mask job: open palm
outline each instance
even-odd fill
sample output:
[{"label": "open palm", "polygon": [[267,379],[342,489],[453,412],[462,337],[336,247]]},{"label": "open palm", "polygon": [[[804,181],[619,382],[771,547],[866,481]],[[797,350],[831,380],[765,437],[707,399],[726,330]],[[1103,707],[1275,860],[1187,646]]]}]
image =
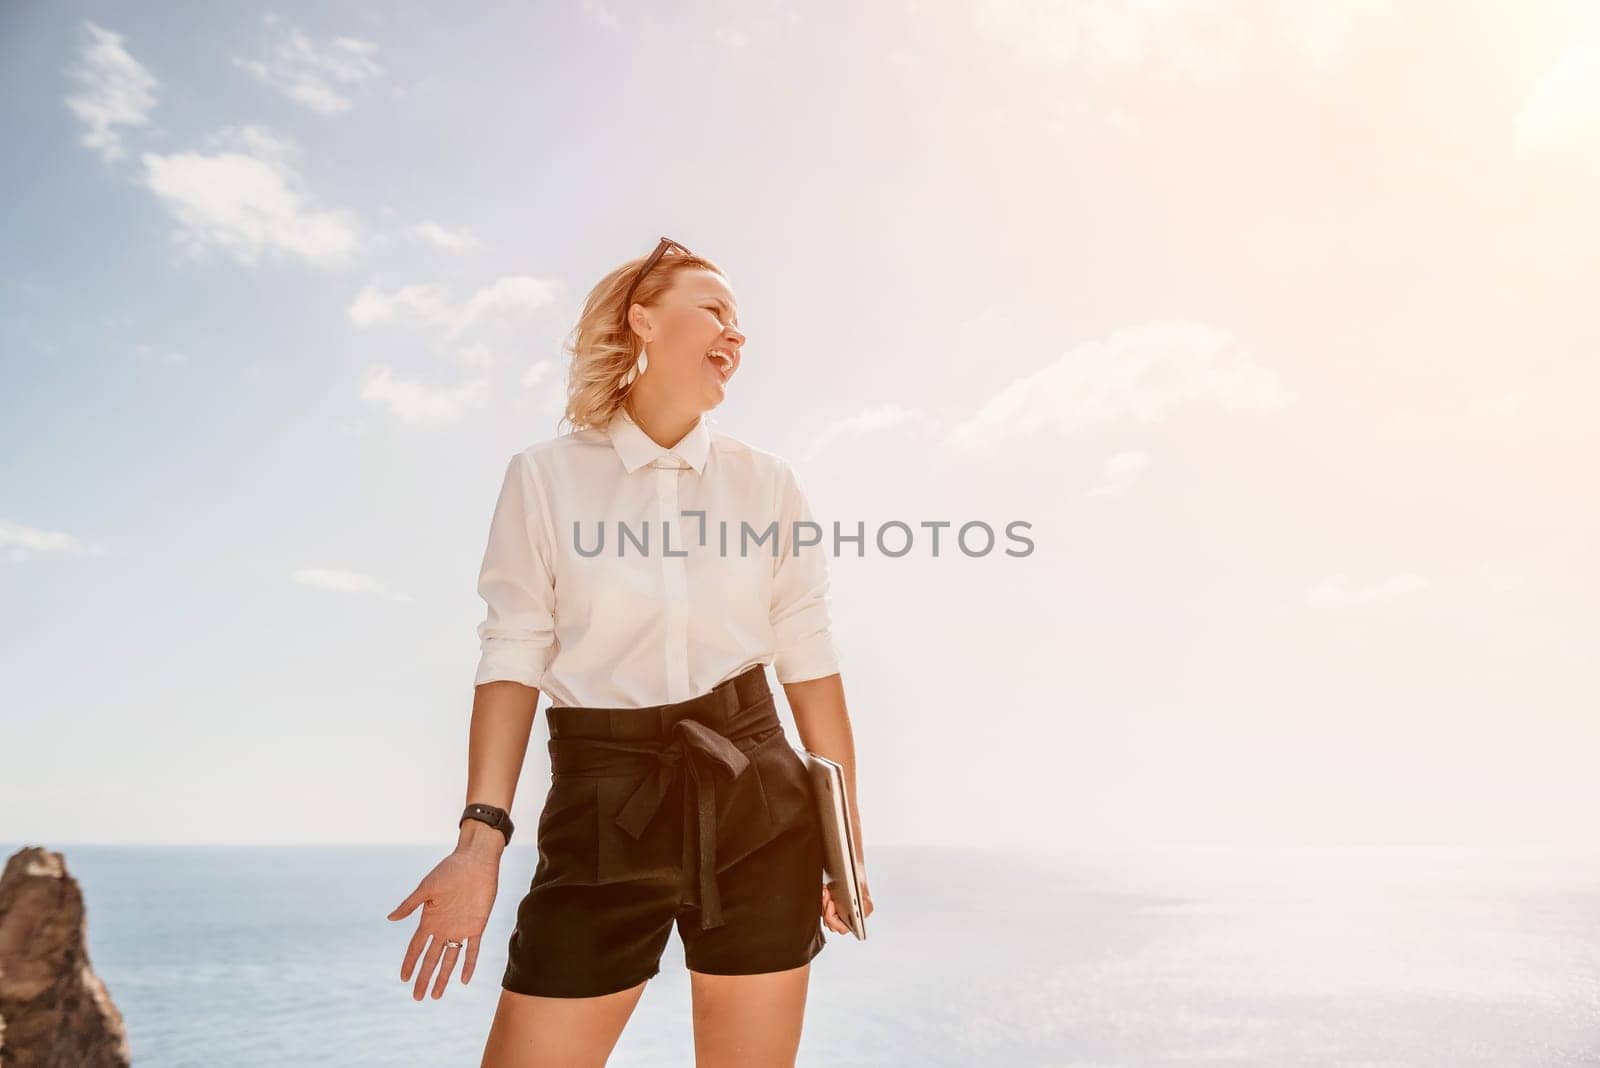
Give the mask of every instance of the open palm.
[{"label": "open palm", "polygon": [[414,1000],[422,1000],[431,976],[439,969],[432,996],[437,999],[443,995],[461,948],[444,946],[447,940],[465,942],[466,956],[460,981],[469,982],[475,968],[482,933],[486,926],[498,888],[499,859],[457,850],[444,858],[387,918],[400,921],[422,904],[423,912],[402,964],[401,979],[407,982],[420,956],[423,965],[415,982]]}]

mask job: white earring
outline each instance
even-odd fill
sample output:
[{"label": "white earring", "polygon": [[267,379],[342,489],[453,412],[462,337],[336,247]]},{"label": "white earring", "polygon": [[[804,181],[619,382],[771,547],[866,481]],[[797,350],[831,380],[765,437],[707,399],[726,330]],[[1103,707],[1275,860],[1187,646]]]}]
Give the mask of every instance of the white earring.
[{"label": "white earring", "polygon": [[638,377],[644,373],[648,365],[646,350],[642,347],[633,367],[624,376],[623,383],[625,387],[631,385]]}]

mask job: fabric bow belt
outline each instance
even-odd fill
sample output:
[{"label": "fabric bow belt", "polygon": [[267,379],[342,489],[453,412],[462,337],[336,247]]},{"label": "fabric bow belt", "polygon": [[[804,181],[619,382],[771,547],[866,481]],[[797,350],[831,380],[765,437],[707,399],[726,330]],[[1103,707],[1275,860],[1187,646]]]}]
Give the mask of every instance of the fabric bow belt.
[{"label": "fabric bow belt", "polygon": [[697,870],[702,929],[720,926],[723,922],[716,879],[717,812],[716,781],[719,776],[732,780],[745,772],[751,761],[730,739],[695,719],[682,719],[671,725],[668,743],[656,751],[657,764],[627,799],[614,822],[635,839],[640,838],[686,765],[694,794],[694,807],[684,804],[683,869],[687,879]]}]

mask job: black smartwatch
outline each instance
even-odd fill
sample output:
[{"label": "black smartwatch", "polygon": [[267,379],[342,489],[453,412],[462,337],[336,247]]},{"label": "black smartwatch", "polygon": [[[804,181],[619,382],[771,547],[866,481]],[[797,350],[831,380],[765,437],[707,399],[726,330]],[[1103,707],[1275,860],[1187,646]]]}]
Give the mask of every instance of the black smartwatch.
[{"label": "black smartwatch", "polygon": [[468,819],[479,820],[499,830],[504,834],[507,846],[509,845],[514,828],[510,815],[505,809],[485,804],[473,803],[467,805],[461,818],[458,822],[458,829]]}]

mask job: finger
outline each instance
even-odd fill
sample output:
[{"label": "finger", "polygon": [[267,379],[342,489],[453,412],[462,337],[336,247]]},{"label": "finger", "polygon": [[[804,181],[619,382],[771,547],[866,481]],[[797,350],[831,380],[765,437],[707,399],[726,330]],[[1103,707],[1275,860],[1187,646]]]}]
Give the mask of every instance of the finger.
[{"label": "finger", "polygon": [[406,899],[389,914],[387,918],[391,920],[403,919],[425,900],[420,884]]},{"label": "finger", "polygon": [[424,1000],[428,983],[436,969],[443,951],[444,936],[435,933],[423,958],[421,969],[414,987],[413,996],[414,1000],[419,1001]]},{"label": "finger", "polygon": [[455,946],[445,946],[441,966],[438,971],[438,976],[431,996],[436,1000],[442,997],[452,975],[461,949]]},{"label": "finger", "polygon": [[838,906],[838,898],[833,898],[830,902],[830,913],[834,923],[838,926],[835,928],[841,933],[851,933],[852,929],[849,923],[844,920]]},{"label": "finger", "polygon": [[409,981],[416,963],[426,947],[429,933],[420,923],[408,944],[407,952],[403,960],[401,971],[401,981]]},{"label": "finger", "polygon": [[481,940],[481,931],[477,934],[471,937],[467,944],[464,964],[461,979],[463,984],[468,983],[474,973],[478,955],[478,951]]},{"label": "finger", "polygon": [[822,903],[822,913],[825,923],[832,929],[837,930],[834,918],[837,914],[834,900],[828,889],[824,888]]},{"label": "finger", "polygon": [[825,903],[824,918],[830,929],[843,934],[844,926],[840,919],[835,902],[830,895]]}]

